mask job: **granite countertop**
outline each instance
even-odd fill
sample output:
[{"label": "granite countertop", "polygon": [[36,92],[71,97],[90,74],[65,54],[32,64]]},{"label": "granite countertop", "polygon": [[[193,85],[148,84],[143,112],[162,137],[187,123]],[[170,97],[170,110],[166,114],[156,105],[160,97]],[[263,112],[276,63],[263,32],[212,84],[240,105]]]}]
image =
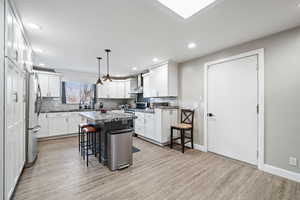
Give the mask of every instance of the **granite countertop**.
[{"label": "granite countertop", "polygon": [[132,108],[128,108],[130,109],[126,109],[125,112],[128,111],[140,112],[147,113],[155,113],[154,109],[148,109],[150,108],[146,109],[142,109]]},{"label": "granite countertop", "polygon": [[126,110],[125,111],[125,112],[128,111],[140,112],[147,113],[155,113],[155,109],[162,109],[166,110],[171,109],[169,110],[178,109],[180,108],[177,106],[159,106],[161,107],[157,107],[154,109],[149,108],[145,109],[131,108],[130,108]]},{"label": "granite countertop", "polygon": [[125,113],[119,113],[108,111],[107,113],[103,113],[94,111],[92,112],[81,112],[80,114],[81,116],[86,118],[89,120],[97,122],[109,122],[125,120],[132,120],[137,118],[136,116],[131,114]]},{"label": "granite countertop", "polygon": [[41,113],[54,113],[69,112],[88,112],[95,111],[97,110],[89,109],[81,109],[83,110],[76,109],[73,109],[69,110],[57,110],[45,111],[41,111]]},{"label": "granite countertop", "polygon": [[156,107],[156,109],[179,109],[179,106],[158,106],[160,107]]}]

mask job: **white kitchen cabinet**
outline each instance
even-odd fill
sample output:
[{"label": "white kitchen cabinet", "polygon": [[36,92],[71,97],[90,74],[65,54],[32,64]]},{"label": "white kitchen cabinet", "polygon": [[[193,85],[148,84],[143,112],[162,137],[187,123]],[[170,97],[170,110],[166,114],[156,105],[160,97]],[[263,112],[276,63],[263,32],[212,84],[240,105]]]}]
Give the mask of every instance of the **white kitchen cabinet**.
[{"label": "white kitchen cabinet", "polygon": [[137,117],[137,119],[135,119],[135,133],[139,135],[144,136],[145,134],[145,120],[144,113],[138,112],[137,112],[135,114]]},{"label": "white kitchen cabinet", "polygon": [[61,95],[61,78],[60,76],[55,74],[56,75],[49,75],[49,96],[52,97],[60,97]]},{"label": "white kitchen cabinet", "polygon": [[155,140],[155,134],[154,136],[155,128],[155,114],[153,113],[145,113],[144,116],[144,137],[148,137],[147,138]]},{"label": "white kitchen cabinet", "polygon": [[105,83],[102,85],[97,86],[97,98],[108,98],[108,85],[109,84]]},{"label": "white kitchen cabinet", "polygon": [[79,112],[60,112],[58,113],[42,113],[39,117],[39,124],[41,127],[40,134],[39,132],[38,138],[52,137],[55,136],[66,135],[71,134],[78,133],[78,125],[81,123],[85,123],[87,120],[79,115]]},{"label": "white kitchen cabinet", "polygon": [[[4,190],[3,196],[5,200],[11,199],[14,190],[25,163],[26,154],[25,143],[25,134],[26,120],[25,111],[26,103],[24,102],[26,93],[26,86],[24,66],[24,55],[30,50],[22,33],[22,26],[19,22],[16,14],[12,8],[10,3],[8,2],[3,5],[3,2],[0,2],[0,6],[3,11],[5,5],[5,42],[5,64],[6,68],[5,79],[5,95],[5,108],[4,145],[3,144],[4,150],[4,170],[5,172],[2,177],[4,182],[0,184]],[[31,60],[31,54],[28,54],[27,60]],[[2,22],[1,24],[4,29],[4,25]],[[2,196],[2,188],[0,192]],[[2,32],[1,34],[4,38]]]},{"label": "white kitchen cabinet", "polygon": [[150,73],[146,73],[148,74],[143,75],[143,96],[144,98],[148,98],[154,96],[154,94],[152,94],[151,80],[150,80],[152,76],[151,77]]},{"label": "white kitchen cabinet", "polygon": [[47,74],[39,73],[38,75],[40,87],[42,96],[45,97],[47,97],[48,93],[48,88],[49,86],[48,87],[49,82],[48,84],[49,81],[48,76]]},{"label": "white kitchen cabinet", "polygon": [[109,98],[124,98],[125,94],[124,96],[125,90],[125,85],[124,81],[113,81],[108,84],[109,85],[109,89],[108,94],[109,92]]},{"label": "white kitchen cabinet", "polygon": [[15,61],[16,61],[16,53],[14,48],[13,48],[15,41],[15,32],[14,34],[15,25],[14,27],[16,19],[15,18],[12,10],[9,5],[8,7],[7,5],[6,14],[6,19],[7,23],[6,28],[6,46],[7,46],[5,54],[10,58]]},{"label": "white kitchen cabinet", "polygon": [[80,117],[79,113],[75,112],[71,112],[70,114],[69,112],[68,125],[68,133],[70,134],[74,133],[78,133],[79,129],[78,131],[78,126],[81,122],[81,115]]},{"label": "white kitchen cabinet", "polygon": [[60,97],[61,95],[61,78],[59,74],[55,74],[45,73],[38,72],[39,81],[41,89],[42,97]]},{"label": "white kitchen cabinet", "polygon": [[49,136],[55,136],[68,134],[68,113],[49,113],[47,114],[49,129]]},{"label": "white kitchen cabinet", "polygon": [[143,75],[144,81],[144,97],[148,98],[151,97],[174,97],[178,96],[178,73],[177,64],[169,61],[170,62],[163,63],[150,70],[150,72],[146,74]]},{"label": "white kitchen cabinet", "polygon": [[147,113],[137,112],[134,114],[138,117],[135,121],[135,133],[156,143],[163,145],[169,143],[170,139],[170,130],[171,126],[177,124],[178,120],[178,110],[176,109],[155,109],[155,113]]},{"label": "white kitchen cabinet", "polygon": [[25,92],[24,78],[24,74],[21,70],[20,67],[8,59],[5,59],[7,70],[5,82],[6,92],[5,99],[6,97],[5,106],[6,107],[5,114],[6,118],[5,135],[5,173],[5,198],[8,199],[12,194],[22,170],[25,163],[25,115],[24,111],[25,109],[25,105],[23,99]]},{"label": "white kitchen cabinet", "polygon": [[[164,143],[163,144],[170,142],[170,129],[172,125],[174,125],[178,124],[178,110],[174,109],[158,109],[157,112],[157,114],[161,115],[161,122],[160,127],[161,133],[159,134],[160,136],[160,143]],[[176,134],[175,131],[174,134]]]},{"label": "white kitchen cabinet", "polygon": [[130,80],[115,80],[111,82],[105,82],[103,85],[97,86],[97,98],[116,99],[121,99],[130,98]]},{"label": "white kitchen cabinet", "polygon": [[38,137],[37,135],[38,138],[49,137],[49,126],[48,122],[47,113],[41,113],[38,119],[39,121],[39,125],[41,126],[41,130],[39,132]]},{"label": "white kitchen cabinet", "polygon": [[124,83],[125,87],[124,85],[124,91],[125,89],[124,94],[124,98],[131,98],[131,93],[130,95],[131,89],[131,80],[129,79],[127,80],[125,80]]}]

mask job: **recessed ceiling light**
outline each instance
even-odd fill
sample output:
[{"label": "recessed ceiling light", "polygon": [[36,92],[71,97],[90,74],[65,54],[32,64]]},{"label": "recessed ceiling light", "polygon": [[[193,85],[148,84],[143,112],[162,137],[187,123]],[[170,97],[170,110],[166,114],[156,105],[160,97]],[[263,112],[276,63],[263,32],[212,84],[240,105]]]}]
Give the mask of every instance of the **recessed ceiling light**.
[{"label": "recessed ceiling light", "polygon": [[158,62],[158,58],[153,58],[152,61],[154,62]]},{"label": "recessed ceiling light", "polygon": [[41,30],[41,27],[40,26],[36,24],[31,23],[27,25],[29,26],[28,27],[35,30]]},{"label": "recessed ceiling light", "polygon": [[188,49],[189,47],[191,49],[196,47],[196,44],[194,43],[189,43],[188,45]]},{"label": "recessed ceiling light", "polygon": [[43,63],[39,63],[39,66],[44,67],[46,65]]},{"label": "recessed ceiling light", "polygon": [[185,19],[189,18],[190,17],[198,12],[203,9],[215,2],[217,0],[191,0],[187,1],[179,0],[158,0],[159,2],[173,11]]},{"label": "recessed ceiling light", "polygon": [[33,51],[37,53],[43,53],[43,50],[39,48],[34,48]]},{"label": "recessed ceiling light", "polygon": [[134,70],[134,71],[138,69],[135,67],[133,67],[132,70]]}]

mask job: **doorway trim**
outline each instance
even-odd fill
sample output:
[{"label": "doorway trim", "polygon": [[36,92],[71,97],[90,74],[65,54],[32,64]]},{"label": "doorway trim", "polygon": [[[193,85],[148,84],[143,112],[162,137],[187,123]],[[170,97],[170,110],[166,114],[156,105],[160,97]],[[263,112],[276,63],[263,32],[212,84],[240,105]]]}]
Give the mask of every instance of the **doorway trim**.
[{"label": "doorway trim", "polygon": [[214,61],[210,62],[204,64],[204,119],[203,123],[204,129],[204,151],[207,152],[208,150],[208,126],[207,128],[208,116],[207,118],[208,111],[208,68],[213,65],[235,60],[240,59],[245,57],[254,56],[256,55],[258,60],[258,71],[257,69],[258,77],[258,102],[259,106],[258,121],[258,126],[257,130],[258,136],[258,150],[257,148],[258,154],[258,169],[263,169],[264,163],[264,49],[262,48],[237,55]]}]

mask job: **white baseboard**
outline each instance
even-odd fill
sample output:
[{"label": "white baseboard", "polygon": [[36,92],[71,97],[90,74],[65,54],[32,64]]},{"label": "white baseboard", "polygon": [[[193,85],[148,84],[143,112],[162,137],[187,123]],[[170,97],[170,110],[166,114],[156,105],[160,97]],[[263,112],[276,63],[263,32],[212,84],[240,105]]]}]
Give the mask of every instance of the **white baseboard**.
[{"label": "white baseboard", "polygon": [[[194,144],[194,149],[201,151],[206,152],[205,147],[202,145]],[[191,147],[191,144],[189,143],[187,144],[186,145],[186,146]]]},{"label": "white baseboard", "polygon": [[261,169],[261,170],[269,173],[275,175],[288,179],[293,181],[300,182],[300,174],[295,172],[290,171],[280,168],[276,167],[266,164],[264,164],[262,168]]}]

